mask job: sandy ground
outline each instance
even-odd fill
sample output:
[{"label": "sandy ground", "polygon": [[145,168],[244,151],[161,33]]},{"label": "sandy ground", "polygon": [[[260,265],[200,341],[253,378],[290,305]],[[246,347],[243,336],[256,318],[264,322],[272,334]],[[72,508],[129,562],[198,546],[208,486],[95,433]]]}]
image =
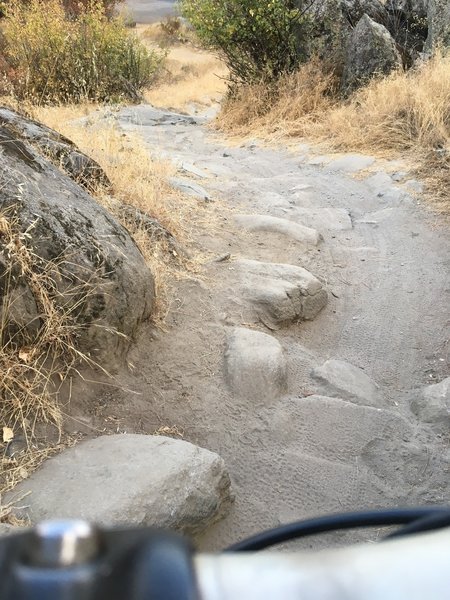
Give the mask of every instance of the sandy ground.
[{"label": "sandy ground", "polygon": [[[128,357],[130,369],[118,375],[123,389],[103,391],[93,403],[79,391],[75,408],[88,428],[100,428],[113,421],[116,431],[151,433],[162,427],[183,434],[184,438],[221,454],[231,473],[236,500],[232,513],[199,541],[203,549],[217,549],[269,526],[316,514],[376,506],[411,505],[450,500],[448,440],[432,432],[409,411],[409,399],[416,389],[441,380],[449,374],[449,280],[450,248],[447,227],[388,174],[405,170],[401,163],[374,164],[356,176],[351,172],[362,157],[319,157],[305,144],[292,151],[264,148],[256,141],[233,147],[210,129],[206,118],[175,115],[144,105],[123,109],[112,118],[125,133],[140,134],[153,155],[173,161],[183,179],[203,187],[213,203],[199,198],[199,222],[193,224],[193,245],[209,256],[201,276],[180,282],[175,291],[165,332],[146,327]],[[302,266],[318,277],[328,291],[328,304],[316,319],[279,328],[264,325],[255,306],[244,297],[245,282],[235,260],[241,258]],[[231,392],[225,373],[226,342],[236,326],[262,331],[279,341],[286,357],[288,373],[287,391],[267,403]],[[328,359],[340,359],[359,367],[379,384],[377,404],[317,397],[323,391],[310,372]],[[235,221],[238,213],[273,216],[317,228],[323,240],[315,247],[279,233],[247,231]],[[349,216],[346,228],[319,216],[339,209]],[[337,536],[334,543],[360,539],[353,534]]]}]

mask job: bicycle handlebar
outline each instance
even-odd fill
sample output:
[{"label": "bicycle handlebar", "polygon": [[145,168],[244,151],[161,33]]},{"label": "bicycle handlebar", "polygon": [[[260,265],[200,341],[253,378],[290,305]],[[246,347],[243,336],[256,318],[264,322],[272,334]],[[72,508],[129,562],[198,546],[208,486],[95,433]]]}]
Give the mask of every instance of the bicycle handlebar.
[{"label": "bicycle handlebar", "polygon": [[153,529],[100,530],[82,521],[45,522],[32,530],[0,540],[0,600],[292,600],[447,600],[450,596],[450,529],[342,549],[307,553],[229,553],[218,555],[194,554],[188,542],[179,536]]},{"label": "bicycle handlebar", "polygon": [[418,535],[385,542],[360,545],[342,549],[290,554],[267,552],[210,556],[200,555],[194,558],[201,600],[428,600],[448,600],[450,596],[450,530]]}]

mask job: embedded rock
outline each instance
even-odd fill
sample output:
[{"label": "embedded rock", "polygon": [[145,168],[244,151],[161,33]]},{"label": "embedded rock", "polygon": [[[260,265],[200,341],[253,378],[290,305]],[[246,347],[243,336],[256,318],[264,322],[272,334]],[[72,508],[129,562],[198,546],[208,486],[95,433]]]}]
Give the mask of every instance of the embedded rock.
[{"label": "embedded rock", "polygon": [[314,379],[319,382],[321,389],[327,396],[336,397],[359,404],[369,406],[377,406],[381,403],[377,384],[362,370],[346,362],[338,360],[328,360],[320,367],[313,370],[311,374]]},{"label": "embedded rock", "polygon": [[229,337],[225,357],[225,370],[228,383],[231,389],[236,395],[261,403],[270,402],[282,395],[287,390],[287,366],[281,345],[274,337],[258,331],[242,328],[235,328]]},{"label": "embedded rock", "polygon": [[263,215],[236,215],[236,222],[248,231],[264,231],[274,233],[282,234],[295,240],[305,244],[318,245],[320,239],[320,235],[316,230],[286,219]]},{"label": "embedded rock", "polygon": [[411,400],[411,409],[421,421],[439,426],[448,432],[450,429],[450,377],[438,383],[426,387]]},{"label": "embedded rock", "polygon": [[320,281],[307,270],[294,265],[273,263],[267,263],[251,260],[239,260],[234,263],[241,273],[244,296],[255,304],[259,314],[266,320],[277,326],[281,326],[297,321],[314,319],[327,303],[328,298],[327,293]]}]

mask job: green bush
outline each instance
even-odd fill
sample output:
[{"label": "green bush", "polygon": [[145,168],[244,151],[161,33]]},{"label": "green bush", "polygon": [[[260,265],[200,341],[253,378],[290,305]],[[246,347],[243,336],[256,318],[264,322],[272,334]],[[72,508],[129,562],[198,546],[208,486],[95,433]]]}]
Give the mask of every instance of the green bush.
[{"label": "green bush", "polygon": [[150,84],[162,58],[154,52],[149,52],[119,18],[108,19],[103,2],[90,2],[76,15],[68,17],[62,3],[57,0],[32,0],[26,5],[17,0],[8,3],[3,29],[6,46],[4,53],[9,68],[8,73],[14,93],[21,99],[26,98],[39,103],[78,102],[86,100],[101,101],[114,101],[124,98],[138,99],[140,89]]},{"label": "green bush", "polygon": [[200,39],[206,45],[221,52],[230,70],[232,81],[248,83],[277,79],[283,74],[294,71],[309,55],[307,42],[313,25],[308,10],[315,0],[180,0],[182,13],[191,23]]}]

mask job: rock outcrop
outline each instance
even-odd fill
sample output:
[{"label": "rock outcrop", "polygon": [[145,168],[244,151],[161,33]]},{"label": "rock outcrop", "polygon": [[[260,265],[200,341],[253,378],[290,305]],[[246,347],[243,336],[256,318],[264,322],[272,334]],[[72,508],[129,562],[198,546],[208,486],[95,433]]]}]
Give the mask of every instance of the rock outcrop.
[{"label": "rock outcrop", "polygon": [[374,21],[365,14],[360,20],[352,32],[347,49],[347,56],[343,74],[342,87],[344,93],[350,93],[377,75],[387,75],[393,70],[402,66],[402,60],[394,40],[386,27]]},{"label": "rock outcrop", "polygon": [[448,0],[428,0],[428,36],[426,46],[427,51],[432,51],[438,47],[450,48],[450,4]]},{"label": "rock outcrop", "polygon": [[18,137],[34,146],[57,166],[62,167],[72,179],[88,188],[94,188],[99,185],[109,186],[110,183],[105,173],[98,163],[78,149],[72,141],[43,124],[22,115],[6,107],[0,107],[0,126],[5,128],[13,135]]}]

